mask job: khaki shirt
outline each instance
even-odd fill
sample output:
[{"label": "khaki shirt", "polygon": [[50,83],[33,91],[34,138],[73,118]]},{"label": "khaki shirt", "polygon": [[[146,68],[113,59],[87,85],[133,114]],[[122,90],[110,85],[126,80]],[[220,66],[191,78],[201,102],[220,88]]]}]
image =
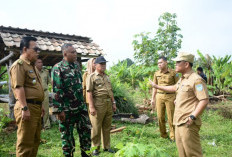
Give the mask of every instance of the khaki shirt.
[{"label": "khaki shirt", "polygon": [[[193,71],[191,71],[183,75],[181,78],[176,85],[175,84],[177,90],[174,116],[174,120],[173,121],[174,125],[179,125],[183,124],[187,122],[189,117],[193,111],[194,111],[198,104],[200,100],[208,99],[209,97],[207,89],[205,82],[198,74]],[[201,125],[201,119],[199,115],[195,121],[194,121],[196,125]]]},{"label": "khaki shirt", "polygon": [[41,81],[42,79],[42,84],[44,91],[47,91],[48,89],[48,85],[51,81],[50,80],[49,71],[45,69],[43,69],[38,73],[40,73]]},{"label": "khaki shirt", "polygon": [[44,94],[42,85],[42,81],[39,74],[38,70],[34,67],[36,66],[31,65],[30,61],[25,58],[22,56],[20,56],[20,59],[16,60],[13,64],[10,69],[11,84],[16,100],[17,98],[15,92],[16,87],[24,87],[25,95],[26,99],[32,99],[38,101],[43,101],[44,99]]},{"label": "khaki shirt", "polygon": [[87,92],[92,92],[93,96],[93,98],[100,97],[107,97],[111,98],[113,95],[111,83],[109,78],[105,73],[103,76],[101,75],[96,71],[95,72],[88,76],[90,77],[87,78],[86,87]]},{"label": "khaki shirt", "polygon": [[[169,70],[165,73],[161,73],[161,71],[160,70],[156,72],[155,72],[154,76],[154,80],[153,80],[155,84],[162,86],[167,86],[174,85],[178,82],[179,78],[178,72],[177,74],[174,70],[170,69],[167,69]],[[157,93],[165,93],[164,91],[158,90],[157,89]]]}]

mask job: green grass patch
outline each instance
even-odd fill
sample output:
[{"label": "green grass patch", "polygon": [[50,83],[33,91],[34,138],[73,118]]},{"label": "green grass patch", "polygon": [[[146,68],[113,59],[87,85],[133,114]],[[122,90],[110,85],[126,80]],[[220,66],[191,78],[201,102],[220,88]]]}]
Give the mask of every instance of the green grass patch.
[{"label": "green grass patch", "polygon": [[0,103],[0,108],[2,108],[4,112],[9,112],[9,107],[8,103]]},{"label": "green grass patch", "polygon": [[[167,139],[160,138],[158,126],[156,122],[150,123],[146,125],[125,123],[113,121],[113,122],[117,127],[126,126],[126,128],[122,132],[111,135],[111,144],[112,148],[116,150],[116,147],[120,147],[122,148],[135,146],[133,149],[127,150],[128,151],[136,149],[135,147],[139,146],[143,146],[145,151],[146,148],[160,150],[163,154],[167,154],[172,157],[177,157],[178,155],[177,149],[175,143],[172,143]],[[203,124],[200,132],[203,151],[205,157],[231,157],[232,151],[232,123],[231,119],[224,118],[223,116],[219,114],[219,111],[208,110],[204,112],[203,117],[202,115]],[[58,130],[58,124],[52,126],[51,130],[47,130],[41,134],[42,139],[46,141],[40,145],[38,153],[38,157],[63,157],[62,152],[61,145],[60,134]],[[0,134],[0,156],[3,157],[12,156],[9,154],[14,154],[15,151],[16,131],[9,133],[4,132]],[[75,130],[76,143],[76,147],[75,156],[80,156],[79,143],[78,135]],[[105,152],[101,152],[100,157],[109,157],[115,155]],[[133,152],[128,152],[127,155],[131,153]],[[136,144],[132,145],[131,143]]]}]

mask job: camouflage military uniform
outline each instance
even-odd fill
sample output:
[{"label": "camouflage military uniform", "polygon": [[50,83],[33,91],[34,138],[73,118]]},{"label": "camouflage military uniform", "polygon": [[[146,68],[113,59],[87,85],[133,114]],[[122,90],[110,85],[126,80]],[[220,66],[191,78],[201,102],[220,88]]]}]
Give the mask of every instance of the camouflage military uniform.
[{"label": "camouflage military uniform", "polygon": [[77,63],[69,63],[63,59],[62,61],[58,63],[53,67],[52,72],[52,80],[54,96],[53,101],[54,113],[59,113],[63,111],[65,112],[65,121],[59,123],[59,127],[61,134],[63,154],[66,156],[73,156],[73,152],[75,151],[75,140],[73,136],[73,131],[75,125],[79,134],[80,145],[82,156],[87,156],[84,151],[89,150],[91,146],[91,141],[90,137],[91,133],[91,125],[88,116],[86,105],[84,104],[82,86],[82,78],[81,74],[80,69]]}]

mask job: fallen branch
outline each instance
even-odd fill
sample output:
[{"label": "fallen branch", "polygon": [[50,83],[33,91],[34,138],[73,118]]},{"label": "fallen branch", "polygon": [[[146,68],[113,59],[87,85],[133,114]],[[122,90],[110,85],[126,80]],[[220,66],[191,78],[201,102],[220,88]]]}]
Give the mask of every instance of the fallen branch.
[{"label": "fallen branch", "polygon": [[117,113],[119,114],[114,114],[113,117],[113,119],[117,119],[126,118],[138,118],[139,116],[135,114],[131,113]]},{"label": "fallen branch", "polygon": [[2,59],[0,61],[0,65],[4,63],[14,56],[14,52],[10,51],[9,55],[8,55]]},{"label": "fallen branch", "polygon": [[0,75],[0,78],[8,71],[7,70],[3,71]]},{"label": "fallen branch", "polygon": [[126,128],[124,125],[123,127],[122,127],[115,129],[111,130],[110,133],[113,133],[120,132]]},{"label": "fallen branch", "polygon": [[217,96],[212,96],[210,97],[217,98],[224,98],[232,95],[219,95]]},{"label": "fallen branch", "polygon": [[210,96],[210,98],[208,99],[213,100],[221,100],[225,101],[226,99],[226,97],[231,97],[231,95],[219,95],[217,96]]},{"label": "fallen branch", "polygon": [[0,102],[8,103],[9,102],[9,98],[4,98],[0,97]]},{"label": "fallen branch", "polygon": [[126,118],[121,118],[121,121],[135,123],[145,124],[149,123],[149,117],[147,115],[143,114],[139,116],[140,117],[136,119]]}]

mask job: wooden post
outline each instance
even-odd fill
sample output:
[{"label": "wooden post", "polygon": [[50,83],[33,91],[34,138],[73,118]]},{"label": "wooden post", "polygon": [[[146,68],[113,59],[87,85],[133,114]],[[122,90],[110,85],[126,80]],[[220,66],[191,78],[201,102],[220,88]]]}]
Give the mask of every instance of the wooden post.
[{"label": "wooden post", "polygon": [[12,64],[12,59],[10,59],[9,62],[9,67],[6,63],[9,79],[8,85],[9,91],[9,104],[8,102],[9,106],[9,112],[10,110],[9,116],[11,119],[15,119],[14,114],[14,106],[16,102],[13,92],[11,88],[11,84],[10,71],[9,71]]}]

